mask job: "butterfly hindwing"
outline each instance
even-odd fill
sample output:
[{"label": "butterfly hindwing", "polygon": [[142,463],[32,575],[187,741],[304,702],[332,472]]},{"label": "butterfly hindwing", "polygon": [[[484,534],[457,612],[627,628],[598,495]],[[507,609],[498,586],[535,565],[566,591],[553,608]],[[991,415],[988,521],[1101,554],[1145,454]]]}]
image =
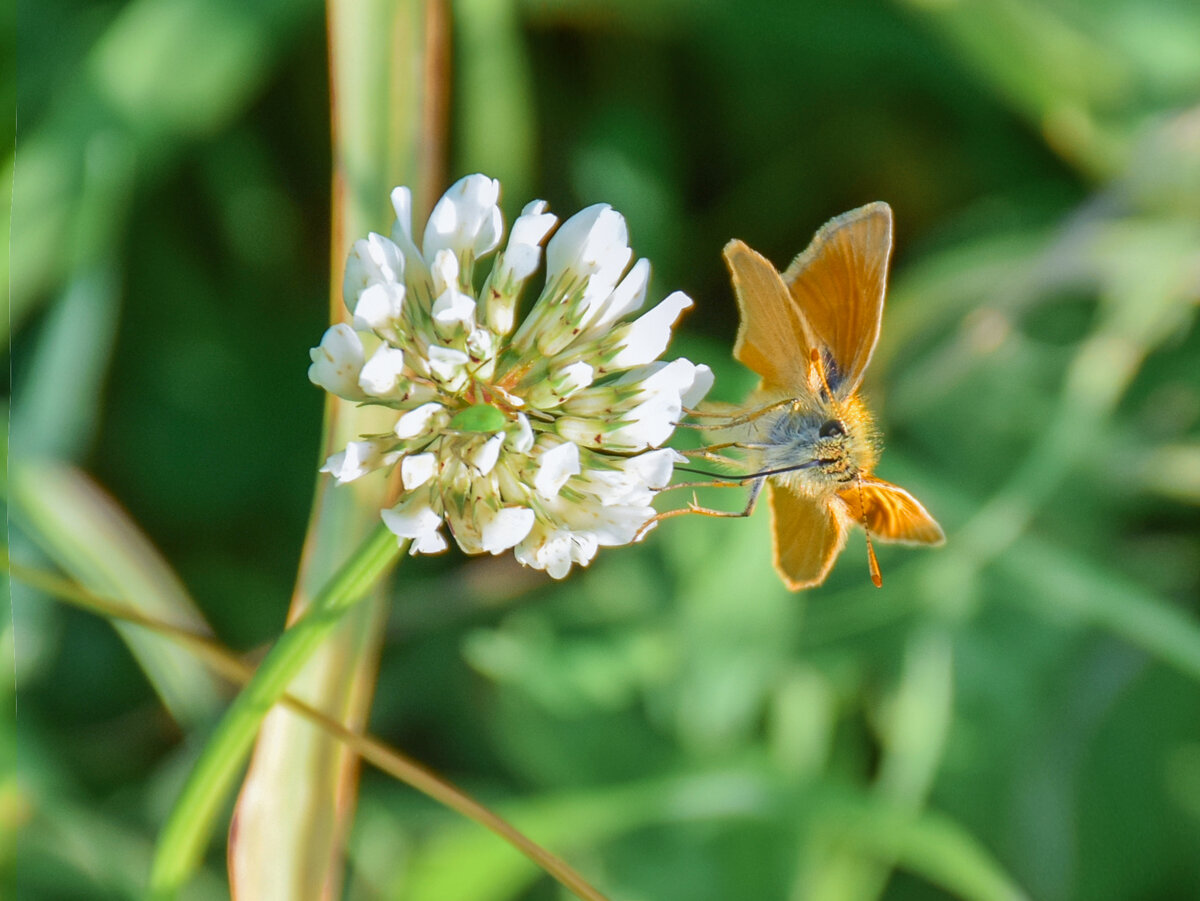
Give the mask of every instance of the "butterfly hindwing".
[{"label": "butterfly hindwing", "polygon": [[807,328],[823,345],[833,364],[829,380],[835,394],[844,398],[857,390],[878,339],[892,242],[892,211],[886,203],[875,202],[851,211],[833,219],[820,229],[806,250],[797,257],[781,276]]},{"label": "butterfly hindwing", "polygon": [[920,502],[904,489],[883,480],[874,478],[864,478],[839,494],[846,503],[850,519],[866,526],[871,536],[879,541],[910,544],[939,545],[945,541],[944,531]]},{"label": "butterfly hindwing", "polygon": [[767,489],[772,524],[773,560],[777,572],[790,590],[797,590],[818,585],[824,581],[846,540],[846,530],[841,520],[834,512],[829,502],[798,493],[784,486],[768,482]]}]

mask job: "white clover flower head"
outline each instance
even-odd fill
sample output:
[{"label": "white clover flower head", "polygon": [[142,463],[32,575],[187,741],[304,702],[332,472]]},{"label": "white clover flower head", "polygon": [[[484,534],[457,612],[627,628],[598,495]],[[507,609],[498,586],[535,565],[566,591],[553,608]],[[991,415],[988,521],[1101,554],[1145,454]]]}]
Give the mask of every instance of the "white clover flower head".
[{"label": "white clover flower head", "polygon": [[[655,515],[651,500],[669,481],[679,454],[663,447],[685,407],[696,405],[712,383],[712,372],[683,358],[659,362],[678,316],[693,303],[678,291],[635,319],[645,300],[650,268],[645,258],[634,262],[624,218],[605,204],[589,207],[560,224],[542,200],[528,204],[513,224],[505,245],[498,181],[476,174],[460,179],[435,205],[418,247],[413,238],[410,191],[403,187],[391,193],[397,220],[389,238],[375,233],[354,243],[342,287],[353,325],[335,324],[311,353],[310,381],[343,398],[393,408],[397,417],[390,433],[365,435],[328,459],[323,469],[343,484],[374,470],[399,465],[400,501],[382,513],[384,523],[416,553],[435,553],[448,547],[443,524],[464,552],[499,554],[513,549],[517,560],[562,579],[574,564],[587,565],[600,547],[626,544],[638,539]],[[517,321],[518,303],[546,257],[546,282],[521,323]],[[479,263],[495,253],[490,269],[481,272]]]}]

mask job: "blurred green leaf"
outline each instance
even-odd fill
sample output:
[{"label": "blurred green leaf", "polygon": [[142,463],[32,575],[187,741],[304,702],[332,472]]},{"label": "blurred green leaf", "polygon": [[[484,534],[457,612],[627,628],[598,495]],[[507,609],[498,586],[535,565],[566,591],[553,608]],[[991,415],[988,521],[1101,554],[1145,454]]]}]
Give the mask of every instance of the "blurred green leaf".
[{"label": "blurred green leaf", "polygon": [[[300,22],[318,12],[316,3],[257,0],[249,5],[225,0],[138,0],[121,8],[87,55],[68,75],[65,87],[56,92],[51,109],[32,119],[32,130],[18,135],[19,177],[14,177],[14,159],[9,159],[0,180],[13,185],[11,270],[0,273],[11,286],[12,324],[19,323],[62,275],[69,261],[63,252],[80,217],[89,215],[78,206],[86,158],[97,138],[127,148],[126,155],[137,162],[138,178],[161,177],[164,168],[175,162],[185,143],[226,124],[258,91],[275,55]],[[119,230],[121,218],[97,221],[99,226]]]},{"label": "blurred green leaf", "polygon": [[[66,466],[26,461],[13,468],[11,485],[16,514],[26,533],[80,584],[102,597],[120,598],[145,615],[202,634],[208,633],[208,626],[174,573],[145,536],[109,496],[80,471]],[[173,717],[184,727],[206,724],[223,702],[218,683],[198,661],[171,641],[134,626],[119,623],[115,625]]]},{"label": "blurred green leaf", "polygon": [[[946,817],[931,813],[916,815],[891,805],[847,797],[829,799],[822,812],[827,827],[844,840],[856,845],[864,855],[887,861],[893,860],[956,897],[976,901],[1019,901],[1028,897],[1025,893],[970,834]],[[811,896],[832,898],[840,895],[818,893]]]},{"label": "blurred green leaf", "polygon": [[1024,540],[1003,561],[1005,569],[1031,587],[1041,609],[1049,602],[1053,616],[1072,615],[1086,623],[1104,628],[1136,647],[1140,648],[1195,679],[1200,679],[1200,622],[1196,617],[1158,597],[1097,561],[1081,559],[1043,541]]}]

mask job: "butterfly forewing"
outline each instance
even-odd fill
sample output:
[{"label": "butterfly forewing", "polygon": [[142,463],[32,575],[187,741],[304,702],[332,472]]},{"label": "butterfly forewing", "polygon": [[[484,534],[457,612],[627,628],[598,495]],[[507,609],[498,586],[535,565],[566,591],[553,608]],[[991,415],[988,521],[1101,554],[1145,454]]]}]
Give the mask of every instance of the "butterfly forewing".
[{"label": "butterfly forewing", "polygon": [[842,399],[857,390],[878,339],[892,242],[892,211],[886,203],[875,202],[836,217],[820,229],[807,249],[796,258],[783,275],[783,279],[808,331],[824,345],[834,364],[829,384]]},{"label": "butterfly forewing", "polygon": [[804,389],[808,382],[809,354],[814,341],[780,275],[771,263],[740,240],[732,240],[725,246],[724,255],[731,273],[741,321],[734,350],[734,357],[763,378],[765,384],[797,392]]},{"label": "butterfly forewing", "polygon": [[791,591],[819,585],[825,579],[846,540],[846,529],[827,501],[821,501],[769,482],[767,488],[772,523],[773,557],[776,570]]},{"label": "butterfly forewing", "polygon": [[920,502],[904,489],[880,479],[865,478],[839,495],[847,504],[849,518],[866,526],[871,536],[881,541],[912,544],[941,545],[945,539],[942,529]]}]

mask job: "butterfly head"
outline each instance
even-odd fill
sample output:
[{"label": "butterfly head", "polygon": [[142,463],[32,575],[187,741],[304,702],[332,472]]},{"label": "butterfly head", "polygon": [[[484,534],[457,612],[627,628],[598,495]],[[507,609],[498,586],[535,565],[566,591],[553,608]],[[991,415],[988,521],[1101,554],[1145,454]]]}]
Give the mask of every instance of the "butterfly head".
[{"label": "butterfly head", "polygon": [[815,403],[805,403],[801,398],[795,401],[767,423],[761,443],[764,449],[764,468],[770,470],[795,468],[779,477],[788,485],[809,494],[824,494],[843,489],[872,470],[877,456],[875,432],[868,412],[856,395],[842,401],[823,398]]}]

